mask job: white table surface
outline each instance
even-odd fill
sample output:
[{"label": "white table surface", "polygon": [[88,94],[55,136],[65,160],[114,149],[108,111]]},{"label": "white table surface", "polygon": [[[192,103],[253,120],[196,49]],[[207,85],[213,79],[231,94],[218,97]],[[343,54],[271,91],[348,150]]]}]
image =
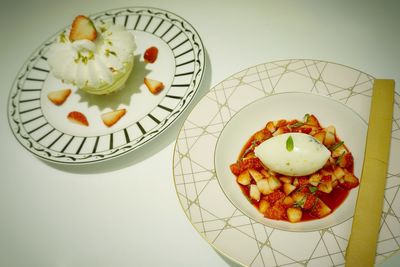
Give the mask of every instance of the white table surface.
[{"label": "white table surface", "polygon": [[[0,46],[0,103],[2,110],[0,114],[1,159],[0,164],[0,266],[76,266],[236,266],[231,262],[221,257],[196,231],[189,222],[179,204],[173,183],[172,162],[175,139],[187,113],[159,138],[138,151],[117,159],[95,166],[69,167],[52,165],[36,158],[18,143],[8,126],[6,109],[9,91],[17,73],[28,57],[43,41],[68,24],[77,14],[91,14],[113,8],[133,6],[150,6],[169,10],[185,18],[195,27],[202,38],[208,57],[208,68],[200,93],[193,102],[198,101],[210,88],[227,77],[243,69],[257,64],[280,59],[302,58],[332,61],[353,67],[376,77],[393,79],[400,83],[400,29],[400,1],[214,1],[210,0],[194,1],[128,0],[96,1],[92,0],[46,1],[2,0],[0,4],[1,39]],[[392,260],[392,266],[396,265],[398,260]]]}]

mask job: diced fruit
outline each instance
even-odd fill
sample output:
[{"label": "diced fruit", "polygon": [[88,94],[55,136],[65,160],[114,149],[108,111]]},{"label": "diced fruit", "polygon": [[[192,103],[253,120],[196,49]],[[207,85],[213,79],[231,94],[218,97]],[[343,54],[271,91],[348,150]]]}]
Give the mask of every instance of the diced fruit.
[{"label": "diced fruit", "polygon": [[238,163],[234,163],[230,165],[230,169],[232,173],[236,176],[238,176],[239,175],[241,171],[240,164]]},{"label": "diced fruit", "polygon": [[296,206],[300,207],[304,207],[304,206],[306,199],[307,195],[305,193],[301,192],[296,192],[292,194],[292,197],[295,202]]},{"label": "diced fruit", "polygon": [[329,193],[328,194],[333,190],[332,181],[328,181],[330,182],[324,182],[319,184],[318,186],[318,190],[325,193]]},{"label": "diced fruit", "polygon": [[63,89],[61,90],[51,91],[47,96],[50,101],[56,105],[61,105],[64,103],[71,93],[71,89]]},{"label": "diced fruit", "polygon": [[279,188],[281,185],[280,181],[275,177],[273,176],[271,176],[267,178],[269,185],[272,191],[273,191]]},{"label": "diced fruit", "polygon": [[83,113],[76,111],[71,111],[67,116],[67,117],[71,122],[84,126],[89,126],[89,123],[86,117]]},{"label": "diced fruit", "polygon": [[157,94],[164,89],[164,84],[161,82],[157,80],[146,78],[144,78],[144,82],[145,84],[152,94]]},{"label": "diced fruit", "polygon": [[354,162],[354,161],[353,157],[351,153],[346,153],[340,160],[338,164],[339,164],[339,166],[348,170],[351,170],[353,166]]},{"label": "diced fruit", "polygon": [[259,202],[259,210],[261,213],[265,213],[270,206],[270,203],[263,199]]},{"label": "diced fruit", "polygon": [[311,175],[309,179],[309,183],[314,186],[318,186],[319,183],[322,177],[322,175],[318,173],[315,173]]},{"label": "diced fruit", "polygon": [[119,109],[121,110],[117,110],[105,113],[101,115],[102,120],[104,124],[108,127],[110,127],[112,126],[122,118],[126,113],[126,109]]},{"label": "diced fruit", "polygon": [[70,41],[82,40],[84,39],[88,40],[93,41],[97,38],[97,32],[93,22],[87,17],[82,15],[78,15],[74,20],[72,24],[71,29],[69,36]]},{"label": "diced fruit", "polygon": [[158,48],[153,46],[146,49],[146,50],[144,54],[144,59],[146,62],[153,63],[155,62],[158,56]]},{"label": "diced fruit", "polygon": [[282,176],[278,178],[280,179],[279,180],[283,183],[286,183],[291,184],[292,182],[292,177]]},{"label": "diced fruit", "polygon": [[328,147],[332,145],[336,142],[335,133],[335,128],[333,126],[329,126],[325,128],[325,132],[326,132],[325,138],[323,144]]},{"label": "diced fruit", "polygon": [[259,172],[253,169],[250,169],[248,170],[252,178],[257,182],[260,180],[264,178],[264,176]]},{"label": "diced fruit", "polygon": [[336,167],[334,171],[334,173],[333,173],[336,178],[337,179],[341,179],[345,174],[345,173],[344,169],[340,167]]},{"label": "diced fruit", "polygon": [[344,187],[350,189],[358,186],[359,185],[359,181],[357,177],[356,177],[351,173],[347,171],[346,170],[344,177],[343,176],[344,183],[341,185]]},{"label": "diced fruit", "polygon": [[269,132],[273,133],[277,130],[276,129],[273,122],[271,121],[269,121],[266,126],[266,127],[269,131]]},{"label": "diced fruit", "polygon": [[271,203],[274,203],[278,201],[279,200],[283,199],[285,196],[285,195],[282,191],[278,190],[276,190],[274,191],[266,197],[267,201]]},{"label": "diced fruit", "polygon": [[265,195],[272,193],[272,191],[270,187],[267,179],[262,179],[257,182],[257,186],[261,193]]},{"label": "diced fruit", "polygon": [[304,204],[302,208],[306,210],[309,210],[313,208],[316,203],[317,199],[317,197],[315,197],[315,196],[311,194],[307,194],[305,199]]},{"label": "diced fruit", "polygon": [[325,139],[326,133],[323,131],[321,131],[317,133],[312,136],[317,140],[322,144],[323,144]]},{"label": "diced fruit", "polygon": [[311,114],[311,116],[310,114],[307,118],[306,124],[309,125],[313,126],[320,127],[318,120],[315,116]]},{"label": "diced fruit", "polygon": [[264,213],[265,215],[265,217],[272,219],[280,220],[284,218],[286,214],[286,210],[285,209],[282,205],[278,204],[276,204],[271,207],[267,209],[268,210]]},{"label": "diced fruit", "polygon": [[295,222],[299,222],[301,220],[302,216],[302,212],[300,208],[288,208],[287,211],[287,216],[289,221],[294,223]]},{"label": "diced fruit", "polygon": [[322,200],[318,199],[313,209],[312,210],[312,214],[318,217],[319,218],[321,218],[331,213],[332,210],[325,204]]},{"label": "diced fruit", "polygon": [[289,196],[287,196],[283,198],[282,204],[287,207],[289,207],[293,206],[294,202],[293,198]]},{"label": "diced fruit", "polygon": [[275,136],[286,133],[290,132],[289,128],[285,126],[281,127],[280,127],[271,135]]},{"label": "diced fruit", "polygon": [[283,186],[283,190],[286,195],[288,195],[293,192],[296,188],[297,187],[293,185],[288,183],[284,183]]},{"label": "diced fruit", "polygon": [[259,189],[258,189],[257,185],[253,184],[251,184],[250,187],[250,197],[255,200],[258,201],[259,201],[261,196],[260,193]]},{"label": "diced fruit", "polygon": [[250,168],[258,170],[260,170],[264,167],[263,166],[261,162],[258,158],[250,158],[243,160],[241,164],[241,169],[242,171]]},{"label": "diced fruit", "polygon": [[304,186],[308,184],[309,184],[309,178],[305,177],[299,177],[297,178],[299,186]]},{"label": "diced fruit", "polygon": [[241,173],[237,178],[237,182],[242,185],[249,185],[251,181],[251,177],[250,176],[249,171],[245,171]]},{"label": "diced fruit", "polygon": [[277,128],[282,127],[286,125],[287,125],[287,121],[285,120],[278,120],[273,122],[275,127]]},{"label": "diced fruit", "polygon": [[348,152],[345,146],[344,145],[344,144],[337,146],[332,152],[332,157],[336,158],[341,156]]},{"label": "diced fruit", "polygon": [[261,169],[261,171],[260,171],[263,176],[267,178],[271,176],[271,174],[267,171],[265,169]]}]

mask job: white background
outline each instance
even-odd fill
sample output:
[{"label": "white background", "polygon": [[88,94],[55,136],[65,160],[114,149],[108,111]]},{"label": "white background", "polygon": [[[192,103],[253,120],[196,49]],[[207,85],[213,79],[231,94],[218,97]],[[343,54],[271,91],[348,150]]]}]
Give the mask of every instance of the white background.
[{"label": "white background", "polygon": [[149,6],[169,10],[185,18],[198,30],[207,51],[208,63],[205,79],[195,103],[212,87],[229,76],[245,68],[269,61],[296,58],[327,60],[350,66],[379,78],[391,78],[400,83],[400,1],[214,1],[210,0],[192,1],[134,1],[113,0],[23,1],[0,1],[1,40],[0,45],[0,121],[1,158],[0,163],[0,266],[78,266],[228,266],[234,263],[221,257],[193,228],[181,208],[174,187],[172,172],[172,160],[175,138],[188,112],[158,139],[137,152],[97,166],[69,167],[52,165],[36,158],[28,152],[17,142],[9,128],[7,120],[7,103],[9,90],[20,68],[33,51],[45,40],[62,28],[70,24],[77,14],[91,14],[114,8],[133,6]]}]

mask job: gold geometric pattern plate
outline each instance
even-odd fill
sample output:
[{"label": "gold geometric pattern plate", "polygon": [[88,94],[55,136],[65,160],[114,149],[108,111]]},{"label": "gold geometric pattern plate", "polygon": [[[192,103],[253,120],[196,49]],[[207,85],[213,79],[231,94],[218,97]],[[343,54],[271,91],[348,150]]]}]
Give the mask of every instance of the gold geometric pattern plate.
[{"label": "gold geometric pattern plate", "polygon": [[[248,104],[263,97],[285,92],[306,92],[330,97],[347,105],[368,122],[373,81],[373,77],[358,70],[342,65],[324,61],[299,59],[276,61],[251,67],[231,76],[217,85],[198,103],[185,122],[177,138],[174,154],[174,181],[179,200],[185,213],[193,226],[214,248],[234,261],[247,266],[344,266],[344,258],[352,224],[352,218],[335,226],[316,231],[306,232],[291,232],[270,228],[251,219],[233,206],[222,190],[217,180],[214,164],[214,150],[220,133],[231,117]],[[391,149],[384,204],[381,219],[381,225],[377,249],[376,263],[380,263],[400,249],[400,164],[400,96],[396,92],[392,132]]]}]

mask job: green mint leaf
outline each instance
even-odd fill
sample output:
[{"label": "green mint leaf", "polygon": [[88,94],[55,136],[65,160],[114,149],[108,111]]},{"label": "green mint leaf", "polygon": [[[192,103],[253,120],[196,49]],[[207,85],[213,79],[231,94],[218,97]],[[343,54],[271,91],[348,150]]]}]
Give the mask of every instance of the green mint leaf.
[{"label": "green mint leaf", "polygon": [[289,152],[293,150],[294,146],[294,142],[292,136],[290,135],[286,141],[286,148]]}]

